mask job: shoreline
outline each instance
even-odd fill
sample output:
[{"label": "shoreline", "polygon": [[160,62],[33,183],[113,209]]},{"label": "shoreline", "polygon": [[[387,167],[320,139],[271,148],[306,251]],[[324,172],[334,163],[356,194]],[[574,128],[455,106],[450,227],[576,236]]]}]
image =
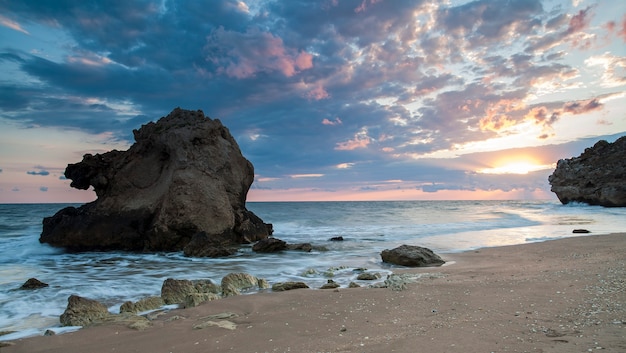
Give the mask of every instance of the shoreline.
[{"label": "shoreline", "polygon": [[150,328],[139,331],[116,325],[94,326],[61,335],[31,337],[9,341],[13,345],[0,348],[1,352],[107,352],[114,351],[157,352],[198,352],[230,350],[241,352],[414,352],[417,346],[436,352],[502,352],[586,352],[590,351],[621,352],[626,350],[626,232],[603,235],[594,234],[540,242],[478,249],[465,252],[439,254],[450,264],[440,267],[393,269],[393,273],[420,278],[402,291],[379,288],[340,288],[336,290],[298,290],[241,295],[208,302],[194,308],[173,310],[153,320]]}]

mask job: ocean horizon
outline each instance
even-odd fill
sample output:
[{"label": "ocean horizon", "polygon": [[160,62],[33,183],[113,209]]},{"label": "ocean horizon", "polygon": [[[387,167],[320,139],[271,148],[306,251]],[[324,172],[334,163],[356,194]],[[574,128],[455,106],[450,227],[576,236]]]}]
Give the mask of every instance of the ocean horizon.
[{"label": "ocean horizon", "polygon": [[[468,251],[480,248],[537,242],[581,235],[572,233],[573,229],[587,229],[593,234],[623,233],[626,228],[626,208],[607,208],[576,203],[565,205],[553,200],[465,201],[446,201],[328,201],[248,202],[246,207],[275,228],[273,236],[289,243],[306,243],[326,247],[327,251],[314,250],[310,252],[288,251],[269,254],[254,253],[249,245],[242,245],[236,255],[223,258],[189,258],[178,252],[140,253],[118,251],[71,253],[39,243],[43,219],[72,204],[0,204],[0,250],[3,255],[0,259],[0,331],[14,332],[0,337],[4,340],[43,334],[47,328],[61,333],[59,317],[66,308],[68,297],[73,294],[97,300],[108,306],[111,312],[118,312],[122,302],[160,295],[161,285],[166,278],[187,279],[210,279],[218,284],[227,273],[246,272],[274,283],[286,281],[304,281],[312,288],[318,288],[331,278],[345,288],[352,281],[366,286],[372,282],[356,280],[356,269],[365,268],[384,277],[397,267],[382,263],[379,252],[405,244],[427,247],[440,254]],[[28,291],[16,290],[31,276],[49,284],[46,288]],[[340,235],[344,241],[329,241]]]}]

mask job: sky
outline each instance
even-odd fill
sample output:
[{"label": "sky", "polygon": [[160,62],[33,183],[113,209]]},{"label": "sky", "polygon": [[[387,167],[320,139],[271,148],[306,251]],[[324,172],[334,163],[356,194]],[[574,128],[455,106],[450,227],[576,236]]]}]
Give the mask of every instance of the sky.
[{"label": "sky", "polygon": [[626,2],[603,0],[478,0],[474,1],[390,0],[108,0],[0,0],[0,203],[87,202],[96,199],[93,191],[73,190],[64,176],[65,166],[81,161],[84,154],[126,149],[133,143],[132,130],[166,115],[176,107],[201,111],[226,125],[255,169],[255,178],[247,201],[555,199],[547,179],[559,159],[575,157],[601,139],[611,142],[626,134]]}]

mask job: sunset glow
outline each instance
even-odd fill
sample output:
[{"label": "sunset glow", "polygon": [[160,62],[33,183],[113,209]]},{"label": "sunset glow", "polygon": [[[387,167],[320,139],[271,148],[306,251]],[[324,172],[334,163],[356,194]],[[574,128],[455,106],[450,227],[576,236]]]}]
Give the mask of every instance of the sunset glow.
[{"label": "sunset glow", "polygon": [[546,169],[550,169],[554,167],[551,165],[538,165],[527,162],[513,162],[498,167],[488,168],[483,169],[478,171],[479,173],[488,174],[528,174],[528,173]]}]

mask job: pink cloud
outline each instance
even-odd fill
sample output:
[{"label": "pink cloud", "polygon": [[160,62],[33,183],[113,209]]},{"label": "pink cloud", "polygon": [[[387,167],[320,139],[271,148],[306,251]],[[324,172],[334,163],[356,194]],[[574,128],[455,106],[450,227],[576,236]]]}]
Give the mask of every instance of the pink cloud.
[{"label": "pink cloud", "polygon": [[305,94],[306,98],[314,100],[320,100],[325,99],[330,97],[329,93],[320,85],[316,86],[316,87],[309,91]]},{"label": "pink cloud", "polygon": [[567,32],[569,34],[581,31],[587,27],[589,23],[589,17],[587,16],[590,8],[584,10],[580,10],[578,14],[573,16],[570,20]]},{"label": "pink cloud", "polygon": [[326,119],[328,118],[323,119],[322,124],[325,125],[332,125],[330,126],[341,125],[342,123],[342,121],[338,117],[333,120]]},{"label": "pink cloud", "polygon": [[220,27],[212,32],[207,39],[205,50],[208,54],[206,60],[218,65],[218,72],[240,79],[252,77],[261,72],[271,72],[278,71],[287,77],[291,77],[303,70],[313,68],[313,56],[309,53],[286,47],[282,39],[269,32],[264,32],[259,29],[249,29],[244,33],[230,31]]},{"label": "pink cloud", "polygon": [[[621,38],[626,44],[626,16],[625,14],[622,20],[619,24],[614,21],[612,21],[608,22],[606,26],[609,32],[616,32],[616,35]],[[617,27],[620,26],[622,27]]]},{"label": "pink cloud", "polygon": [[603,104],[597,99],[590,99],[592,100],[578,101],[568,102],[563,106],[563,110],[568,113],[575,114],[575,115],[582,114],[592,111],[599,110],[603,109]]},{"label": "pink cloud", "polygon": [[346,151],[359,149],[364,148],[365,148],[370,144],[371,140],[368,136],[364,136],[364,137],[357,135],[356,135],[354,139],[343,142],[337,143],[335,150],[342,150]]}]

